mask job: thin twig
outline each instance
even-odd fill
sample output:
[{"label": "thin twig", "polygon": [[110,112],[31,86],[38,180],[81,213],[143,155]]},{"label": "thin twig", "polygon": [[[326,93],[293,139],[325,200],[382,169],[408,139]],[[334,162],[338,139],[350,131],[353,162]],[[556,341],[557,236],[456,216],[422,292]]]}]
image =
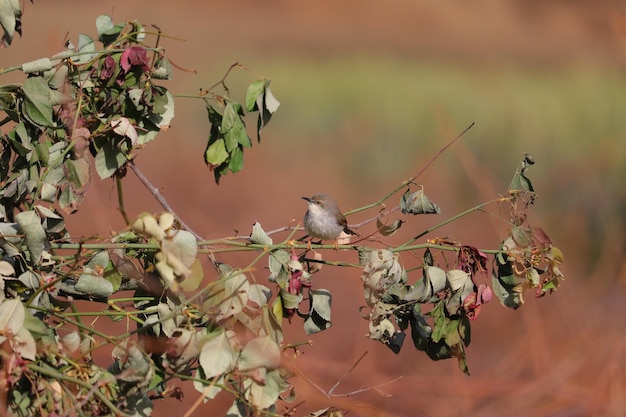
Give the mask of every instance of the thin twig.
[{"label": "thin twig", "polygon": [[[379,206],[384,206],[384,202],[388,200],[392,196],[414,181],[447,149],[457,141],[471,129],[476,124],[473,122],[455,137],[452,139],[431,158],[429,162],[416,174],[401,184],[382,198],[375,202],[357,209],[348,211],[343,215],[348,216],[357,212],[364,211]],[[389,214],[399,209],[399,205],[398,205],[386,211],[379,213],[375,216],[353,226],[356,227],[365,225],[377,220],[381,214]]]},{"label": "thin twig", "polygon": [[318,385],[305,375],[303,374],[299,375],[321,393],[328,398],[348,397],[354,395],[376,389],[396,382],[402,378],[402,376],[396,378],[390,381],[371,387],[365,388],[361,388],[357,390],[342,394],[334,394],[334,390],[347,378],[358,365],[367,354],[369,352],[365,351],[357,360],[335,384],[327,391]]},{"label": "thin twig", "polygon": [[[135,164],[131,160],[128,165],[142,183],[154,197],[165,210],[173,214],[182,227],[189,232],[199,241],[203,240],[203,238],[187,225],[175,212],[167,201],[160,192],[158,188],[154,186]],[[218,263],[213,254],[209,251],[208,255],[211,262],[216,269],[218,267]]]}]

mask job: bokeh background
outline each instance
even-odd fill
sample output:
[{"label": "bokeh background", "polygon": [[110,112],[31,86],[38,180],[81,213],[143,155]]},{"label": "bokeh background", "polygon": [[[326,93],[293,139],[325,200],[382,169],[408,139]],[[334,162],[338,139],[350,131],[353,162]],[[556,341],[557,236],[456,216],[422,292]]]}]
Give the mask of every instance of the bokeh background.
[{"label": "bokeh background", "polygon": [[[315,277],[317,285],[333,292],[333,328],[311,338],[314,342],[295,363],[296,372],[329,390],[366,350],[368,354],[334,392],[341,394],[403,378],[380,389],[346,397],[327,398],[302,377],[297,377],[299,415],[333,404],[360,416],[626,416],[626,272],[624,227],[626,219],[626,72],[626,2],[615,0],[576,1],[554,0],[490,0],[431,2],[398,0],[242,1],[54,1],[25,3],[22,38],[0,53],[1,66],[12,66],[60,51],[66,38],[75,41],[79,33],[95,34],[95,18],[100,14],[111,14],[116,22],[132,19],[155,24],[174,38],[161,41],[173,63],[196,72],[177,71],[168,88],[175,93],[193,93],[218,81],[231,63],[239,62],[254,72],[235,71],[229,79],[232,96],[243,97],[245,86],[260,74],[272,80],[272,91],[283,104],[264,133],[263,142],[247,152],[245,171],[224,177],[218,187],[201,159],[209,132],[206,111],[198,100],[178,98],[173,126],[137,156],[137,165],[163,192],[177,213],[207,239],[247,233],[255,220],[268,230],[299,222],[306,208],[300,197],[324,190],[336,197],[344,211],[370,204],[419,171],[446,142],[474,121],[476,125],[419,177],[429,196],[443,208],[441,216],[411,218],[400,235],[388,239],[396,244],[432,225],[505,191],[523,152],[530,152],[538,163],[529,171],[539,197],[530,214],[531,223],[541,225],[564,253],[566,281],[556,294],[537,300],[528,293],[526,304],[515,313],[492,301],[473,324],[473,340],[468,352],[471,377],[461,374],[454,360],[434,363],[408,344],[398,356],[365,337],[368,322],[359,318],[362,290],[358,270],[327,267]],[[83,208],[69,222],[72,235],[108,234],[123,227],[112,181],[93,184]],[[436,233],[485,248],[496,248],[507,227],[488,215],[472,214]],[[131,175],[126,193],[129,215],[161,209]],[[200,394],[186,388],[184,404],[170,399],[156,403],[153,416],[183,415]],[[198,407],[192,416],[223,415],[231,400],[227,398]],[[291,342],[307,340],[298,322],[287,329]],[[325,257],[353,261],[355,253],[330,253]],[[370,212],[348,218],[354,224],[376,214]],[[255,277],[263,282],[266,273],[260,269]],[[243,260],[235,256],[224,259],[235,264]],[[2,81],[20,80],[14,74]]]}]

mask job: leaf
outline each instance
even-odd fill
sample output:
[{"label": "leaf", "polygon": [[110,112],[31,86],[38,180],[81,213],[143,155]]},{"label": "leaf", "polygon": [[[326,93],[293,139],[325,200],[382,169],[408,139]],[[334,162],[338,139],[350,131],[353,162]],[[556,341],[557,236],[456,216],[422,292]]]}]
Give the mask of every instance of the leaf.
[{"label": "leaf", "polygon": [[399,219],[397,219],[392,223],[390,225],[386,225],[379,220],[381,219],[377,219],[377,229],[380,234],[384,236],[390,236],[394,234],[402,225],[403,221]]},{"label": "leaf", "polygon": [[110,121],[110,124],[114,132],[121,136],[128,138],[134,146],[137,142],[138,136],[137,131],[128,118],[124,117],[120,117]]},{"label": "leaf", "polygon": [[74,287],[74,289],[80,293],[97,298],[108,298],[113,292],[113,284],[102,277],[89,274],[82,274],[79,278]]},{"label": "leaf", "polygon": [[257,98],[264,93],[265,85],[265,80],[261,79],[262,80],[257,80],[251,83],[248,87],[245,100],[246,106],[246,110],[249,112],[255,111],[259,109],[257,105]]},{"label": "leaf", "polygon": [[250,415],[249,411],[245,403],[245,402],[235,399],[232,404],[230,408],[228,409],[226,413],[226,417],[246,417]]},{"label": "leaf", "polygon": [[450,270],[446,272],[446,278],[450,285],[451,291],[455,291],[463,287],[469,280],[471,283],[471,278],[468,273],[462,270],[454,269],[456,270]]},{"label": "leaf", "polygon": [[241,106],[237,103],[229,101],[227,104],[223,114],[221,125],[221,132],[223,136],[226,149],[230,154],[240,141],[240,136],[243,135],[247,136],[245,129],[245,125],[239,113]]},{"label": "leaf", "polygon": [[204,270],[201,262],[197,257],[190,267],[191,274],[183,280],[180,284],[182,289],[188,292],[196,290],[200,285],[204,277]]},{"label": "leaf", "polygon": [[266,306],[272,296],[272,291],[267,287],[261,284],[251,284],[249,292],[249,301],[250,301],[260,307]]},{"label": "leaf", "polygon": [[53,114],[53,104],[51,100],[52,92],[47,82],[40,76],[36,76],[27,78],[22,86],[22,90],[24,94],[24,115],[34,124],[46,127],[54,127]]},{"label": "leaf", "polygon": [[61,343],[66,350],[70,353],[77,351],[80,345],[81,339],[77,331],[72,331],[61,338]]},{"label": "leaf", "polygon": [[497,274],[495,268],[492,273],[492,287],[493,291],[503,305],[509,308],[516,309],[520,307],[523,302],[522,297],[520,293],[509,286],[502,283]]},{"label": "leaf", "polygon": [[209,145],[205,153],[205,161],[212,169],[217,166],[225,162],[229,155],[227,151],[226,152],[226,147],[223,139],[217,139],[216,141]]},{"label": "leaf", "polygon": [[174,107],[175,108],[174,98],[170,92],[166,90],[163,96],[166,100],[164,104],[162,104],[163,110],[157,113],[153,113],[149,114],[148,118],[160,129],[164,129],[168,128],[175,115]]},{"label": "leaf", "polygon": [[85,269],[87,272],[96,271],[100,274],[106,268],[110,261],[109,252],[106,250],[100,250],[94,254],[85,266]]},{"label": "leaf", "polygon": [[0,43],[0,47],[11,45],[15,32],[21,35],[21,17],[22,13],[20,7],[19,0],[0,0],[0,25],[2,26],[4,33]]},{"label": "leaf", "polygon": [[15,270],[13,266],[9,262],[2,260],[4,261],[0,261],[0,276],[3,277],[14,277],[15,275]]},{"label": "leaf", "polygon": [[264,86],[265,85],[264,94],[257,97],[257,106],[259,110],[259,114],[257,124],[257,139],[260,144],[261,138],[261,132],[264,127],[268,124],[272,116],[277,110],[280,104],[276,99],[271,92],[269,87],[270,81],[266,80]]},{"label": "leaf", "polygon": [[205,403],[209,400],[213,399],[222,391],[224,384],[224,377],[222,376],[213,378],[212,380],[208,381],[206,380],[208,379],[204,374],[202,367],[198,367],[198,369],[194,372],[193,377],[193,385],[196,390],[202,394],[203,402]]},{"label": "leaf", "polygon": [[96,170],[102,180],[110,177],[127,162],[127,157],[115,145],[113,141],[106,141],[98,151],[95,158],[95,162]]},{"label": "leaf", "polygon": [[430,201],[424,193],[422,187],[420,189],[412,193],[408,189],[403,195],[400,202],[400,207],[403,214],[439,214],[441,211],[438,205]]},{"label": "leaf", "polygon": [[77,63],[82,64],[86,63],[95,59],[97,55],[96,53],[88,53],[96,51],[96,46],[94,40],[89,36],[85,34],[78,34],[78,51],[82,54],[72,57],[72,61]]},{"label": "leaf", "polygon": [[[255,407],[257,409],[263,410],[273,406],[279,398],[280,393],[287,388],[281,375],[279,370],[274,370],[267,373],[265,380],[261,383],[256,381],[251,378],[244,379],[245,398],[252,403]],[[227,414],[227,417],[231,417],[231,414]],[[247,416],[252,414],[243,414]]]},{"label": "leaf", "polygon": [[98,34],[99,39],[106,47],[115,40],[123,28],[123,25],[114,25],[111,17],[107,15],[100,15],[96,20],[96,26]]},{"label": "leaf", "polygon": [[430,302],[435,302],[439,299],[436,294],[446,288],[447,282],[446,273],[443,269],[433,266],[425,265],[423,271],[423,276],[421,280],[417,281],[412,290],[407,293],[404,299],[406,301],[415,301],[419,303]]},{"label": "leaf", "polygon": [[211,338],[202,345],[199,357],[199,362],[205,378],[208,379],[230,372],[234,369],[236,361],[235,362],[236,355],[226,332],[221,329],[217,335],[209,334]]},{"label": "leaf", "polygon": [[311,303],[311,308],[308,316],[304,323],[304,329],[307,335],[319,332],[327,329],[332,326],[331,317],[331,311],[332,297],[329,291],[324,289],[310,291]]},{"label": "leaf", "polygon": [[242,170],[244,166],[243,150],[241,146],[236,146],[238,147],[234,148],[230,156],[230,159],[228,167],[234,173],[238,172]]},{"label": "leaf", "polygon": [[32,263],[37,264],[40,262],[42,253],[46,242],[46,234],[41,224],[41,219],[35,210],[22,211],[14,216],[21,230],[25,235],[26,245],[30,254]]},{"label": "leaf", "polygon": [[165,238],[162,242],[161,246],[163,251],[179,259],[185,267],[190,267],[196,260],[198,249],[197,241],[193,234],[185,230],[177,230],[172,238]]},{"label": "leaf", "polygon": [[266,233],[261,226],[260,222],[255,222],[253,226],[251,235],[250,236],[250,242],[254,244],[260,244],[266,246],[273,245],[273,240]]},{"label": "leaf", "polygon": [[249,371],[257,368],[276,369],[280,366],[280,346],[268,335],[250,340],[243,348],[239,359],[238,368],[241,371]]},{"label": "leaf", "polygon": [[35,360],[37,351],[35,340],[31,334],[26,328],[22,327],[17,333],[14,338],[11,344],[14,351],[20,354],[23,358],[31,360]]},{"label": "leaf", "polygon": [[24,324],[25,314],[25,310],[22,303],[19,299],[16,298],[12,299],[5,299],[0,305],[0,343],[7,338],[2,334],[8,334],[13,335],[17,334]]},{"label": "leaf", "polygon": [[239,313],[248,302],[249,282],[244,274],[237,272],[227,272],[219,279],[211,290],[208,300],[203,304],[203,308],[207,310],[211,313],[215,314],[215,320],[219,322],[227,319]]}]

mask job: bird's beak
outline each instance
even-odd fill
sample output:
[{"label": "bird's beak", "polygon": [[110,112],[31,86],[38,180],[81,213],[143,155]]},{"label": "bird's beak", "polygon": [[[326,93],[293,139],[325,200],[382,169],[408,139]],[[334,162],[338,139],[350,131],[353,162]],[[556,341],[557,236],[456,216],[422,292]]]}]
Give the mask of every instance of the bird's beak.
[{"label": "bird's beak", "polygon": [[312,202],[311,198],[307,197],[301,197],[302,199],[310,203],[311,202]]}]

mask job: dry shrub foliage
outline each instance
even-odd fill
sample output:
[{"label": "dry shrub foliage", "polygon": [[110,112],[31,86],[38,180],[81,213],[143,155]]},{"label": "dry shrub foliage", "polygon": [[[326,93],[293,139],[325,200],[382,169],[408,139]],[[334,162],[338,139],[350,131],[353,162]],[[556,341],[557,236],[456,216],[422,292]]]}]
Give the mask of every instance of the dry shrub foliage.
[{"label": "dry shrub foliage", "polygon": [[[84,34],[59,54],[1,70],[24,72],[24,83],[0,85],[0,109],[3,113],[0,158],[0,251],[0,350],[1,354],[0,395],[3,411],[17,415],[150,415],[154,398],[181,397],[175,381],[189,381],[207,401],[225,391],[234,397],[229,416],[257,414],[286,415],[294,412],[286,403],[297,398],[288,369],[282,368],[281,357],[286,350],[296,350],[307,341],[284,341],[283,326],[299,319],[308,335],[331,326],[331,293],[315,286],[313,276],[324,262],[320,253],[307,251],[305,243],[294,239],[297,227],[267,233],[256,223],[249,238],[202,240],[171,212],[144,214],[127,221],[128,227],[105,240],[91,241],[70,235],[63,220],[79,208],[92,181],[92,166],[100,179],[115,179],[123,208],[123,179],[129,167],[147,183],[133,164],[133,155],[165,129],[174,116],[174,97],[163,85],[171,76],[172,66],[159,46],[160,30],[134,21],[116,25],[107,15],[97,18],[97,41]],[[361,268],[366,304],[359,313],[369,321],[369,336],[398,353],[408,333],[415,347],[433,360],[456,358],[462,371],[469,373],[464,351],[471,341],[470,324],[494,293],[506,307],[519,308],[525,289],[532,289],[538,297],[555,290],[562,276],[558,269],[563,257],[543,230],[530,225],[526,214],[536,195],[526,174],[533,157],[525,155],[506,194],[445,220],[442,225],[492,204],[509,213],[505,221],[510,235],[492,251],[438,238],[420,241],[436,227],[392,248],[380,243],[380,236],[390,236],[412,215],[439,213],[439,208],[412,177],[379,201],[355,211],[383,209],[365,224],[377,224],[361,246],[344,244],[338,248],[355,250],[355,267]],[[250,84],[242,105],[228,95],[225,78],[195,96],[207,107],[210,128],[204,157],[218,181],[224,174],[242,169],[244,151],[252,145],[243,116],[256,113],[256,139],[279,106],[264,78]],[[128,321],[128,333],[107,335],[90,325],[93,313],[80,312],[74,300],[82,299],[101,305],[97,317]],[[242,268],[220,263],[215,254],[218,247],[259,253],[253,263]],[[20,30],[19,3],[0,13],[6,47]],[[114,346],[111,365],[105,369],[92,361],[92,351],[106,345]],[[419,267],[407,271],[400,257],[404,251],[421,260]],[[438,265],[434,253],[448,251],[456,255],[452,264]],[[251,273],[252,269],[262,270],[266,261],[270,275],[260,283]],[[389,210],[382,204],[401,192],[397,207]],[[320,410],[316,415],[341,415],[340,410]],[[405,219],[389,220],[398,207]],[[198,257],[208,259],[206,276]],[[329,250],[334,246],[315,244],[314,249]],[[276,244],[272,236],[287,235]],[[168,203],[155,193],[166,209]]]}]

